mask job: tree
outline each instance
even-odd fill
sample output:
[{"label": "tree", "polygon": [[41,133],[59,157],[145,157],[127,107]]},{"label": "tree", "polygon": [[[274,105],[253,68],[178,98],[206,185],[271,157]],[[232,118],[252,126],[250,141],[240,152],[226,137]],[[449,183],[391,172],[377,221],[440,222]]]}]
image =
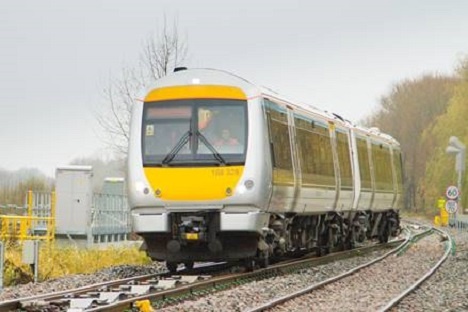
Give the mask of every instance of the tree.
[{"label": "tree", "polygon": [[[457,175],[454,169],[455,160],[453,155],[448,155],[445,150],[448,144],[450,136],[456,136],[468,146],[468,129],[467,125],[468,107],[468,56],[464,60],[460,61],[457,71],[459,81],[455,87],[453,95],[449,103],[447,111],[437,119],[433,126],[429,128],[424,132],[423,139],[435,147],[429,157],[422,186],[425,188],[427,200],[434,205],[438,197],[442,195],[449,184],[457,185]],[[465,169],[464,179],[462,181],[462,200],[461,207],[468,208],[468,176]]]},{"label": "tree", "polygon": [[103,91],[106,103],[102,109],[98,111],[97,118],[99,124],[103,132],[102,139],[109,146],[119,155],[125,157],[127,153],[131,112],[132,107],[138,97],[145,93],[154,81],[166,75],[175,68],[183,64],[186,60],[188,50],[186,40],[179,33],[177,21],[173,23],[172,27],[168,27],[165,18],[164,23],[160,33],[155,36],[151,36],[144,42],[142,51],[137,66],[129,68],[123,68],[121,77],[117,79],[112,79],[107,87]]},{"label": "tree", "polygon": [[389,94],[382,97],[378,111],[368,118],[365,122],[368,126],[377,126],[384,132],[389,133],[400,142],[404,157],[405,179],[405,207],[424,207],[425,190],[419,186],[420,180],[424,177],[427,156],[433,148],[433,143],[429,140],[423,142],[422,133],[435,122],[438,116],[444,113],[453,94],[453,88],[458,79],[451,77],[430,74],[414,79],[408,79],[394,85]]},{"label": "tree", "polygon": [[[37,169],[22,169],[15,171],[8,171],[0,169],[0,206],[14,205],[22,207],[25,206],[26,200],[26,196],[29,190],[36,192],[50,192],[53,186],[53,179],[47,177]],[[1,210],[0,213],[4,213]]]}]

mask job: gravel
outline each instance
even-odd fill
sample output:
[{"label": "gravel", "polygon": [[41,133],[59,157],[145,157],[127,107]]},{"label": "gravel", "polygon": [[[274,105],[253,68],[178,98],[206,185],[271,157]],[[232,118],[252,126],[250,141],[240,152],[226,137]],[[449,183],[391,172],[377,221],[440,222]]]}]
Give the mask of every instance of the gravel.
[{"label": "gravel", "polygon": [[444,253],[444,247],[438,236],[432,235],[421,240],[400,256],[392,256],[339,281],[325,286],[306,295],[290,301],[271,311],[303,311],[311,308],[315,311],[379,311],[391,300],[413,284],[436,264]]},{"label": "gravel", "polygon": [[219,292],[191,301],[186,301],[180,304],[158,309],[158,311],[243,311],[269,301],[273,299],[306,287],[311,284],[318,282],[347,271],[352,268],[376,258],[389,251],[378,251],[367,256],[357,257],[311,268],[301,270],[293,274],[270,278],[250,283],[228,290]]}]

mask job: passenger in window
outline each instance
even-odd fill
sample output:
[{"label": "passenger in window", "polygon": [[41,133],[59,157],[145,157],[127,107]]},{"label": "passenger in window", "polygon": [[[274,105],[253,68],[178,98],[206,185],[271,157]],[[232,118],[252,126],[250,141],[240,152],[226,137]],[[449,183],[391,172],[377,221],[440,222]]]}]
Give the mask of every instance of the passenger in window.
[{"label": "passenger in window", "polygon": [[240,144],[238,140],[235,138],[231,136],[231,133],[229,129],[224,128],[221,133],[221,137],[215,141],[215,146],[221,146],[225,145],[232,146],[238,145]]}]

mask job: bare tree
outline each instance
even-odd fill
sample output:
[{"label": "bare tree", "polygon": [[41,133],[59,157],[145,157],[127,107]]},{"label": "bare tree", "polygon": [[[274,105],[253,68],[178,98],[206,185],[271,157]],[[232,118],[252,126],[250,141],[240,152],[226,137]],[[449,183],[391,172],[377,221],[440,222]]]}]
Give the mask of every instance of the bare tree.
[{"label": "bare tree", "polygon": [[147,91],[156,80],[166,75],[176,67],[182,65],[186,61],[188,49],[186,39],[180,35],[177,21],[174,22],[172,26],[168,26],[164,17],[164,23],[160,32],[156,35],[152,35],[144,42],[142,51],[136,67],[130,68],[123,68],[121,77],[118,79],[111,79],[108,86],[103,91],[105,100],[105,104],[97,113],[97,119],[100,126],[103,131],[101,137],[104,142],[116,152],[118,156],[126,157],[129,138],[129,130],[132,105],[137,101],[139,96]]}]

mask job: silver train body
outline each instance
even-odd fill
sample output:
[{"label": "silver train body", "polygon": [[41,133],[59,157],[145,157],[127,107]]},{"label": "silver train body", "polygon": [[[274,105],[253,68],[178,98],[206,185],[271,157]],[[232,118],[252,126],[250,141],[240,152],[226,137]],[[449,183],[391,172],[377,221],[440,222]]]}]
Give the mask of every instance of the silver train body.
[{"label": "silver train body", "polygon": [[[266,264],[269,258],[293,252],[316,250],[319,255],[334,249],[350,248],[366,239],[378,239],[383,242],[399,231],[398,210],[402,193],[402,174],[400,145],[396,140],[376,129],[367,129],[355,126],[337,115],[327,113],[314,107],[294,102],[227,72],[207,69],[191,69],[176,72],[159,80],[144,101],[133,106],[128,160],[129,195],[134,232],[143,237],[149,256],[156,260],[165,260],[172,269],[179,263],[190,265],[195,261],[230,260],[244,259]],[[238,146],[225,149],[216,143],[215,133],[220,133],[222,128],[228,128],[237,138],[232,141]]]}]

